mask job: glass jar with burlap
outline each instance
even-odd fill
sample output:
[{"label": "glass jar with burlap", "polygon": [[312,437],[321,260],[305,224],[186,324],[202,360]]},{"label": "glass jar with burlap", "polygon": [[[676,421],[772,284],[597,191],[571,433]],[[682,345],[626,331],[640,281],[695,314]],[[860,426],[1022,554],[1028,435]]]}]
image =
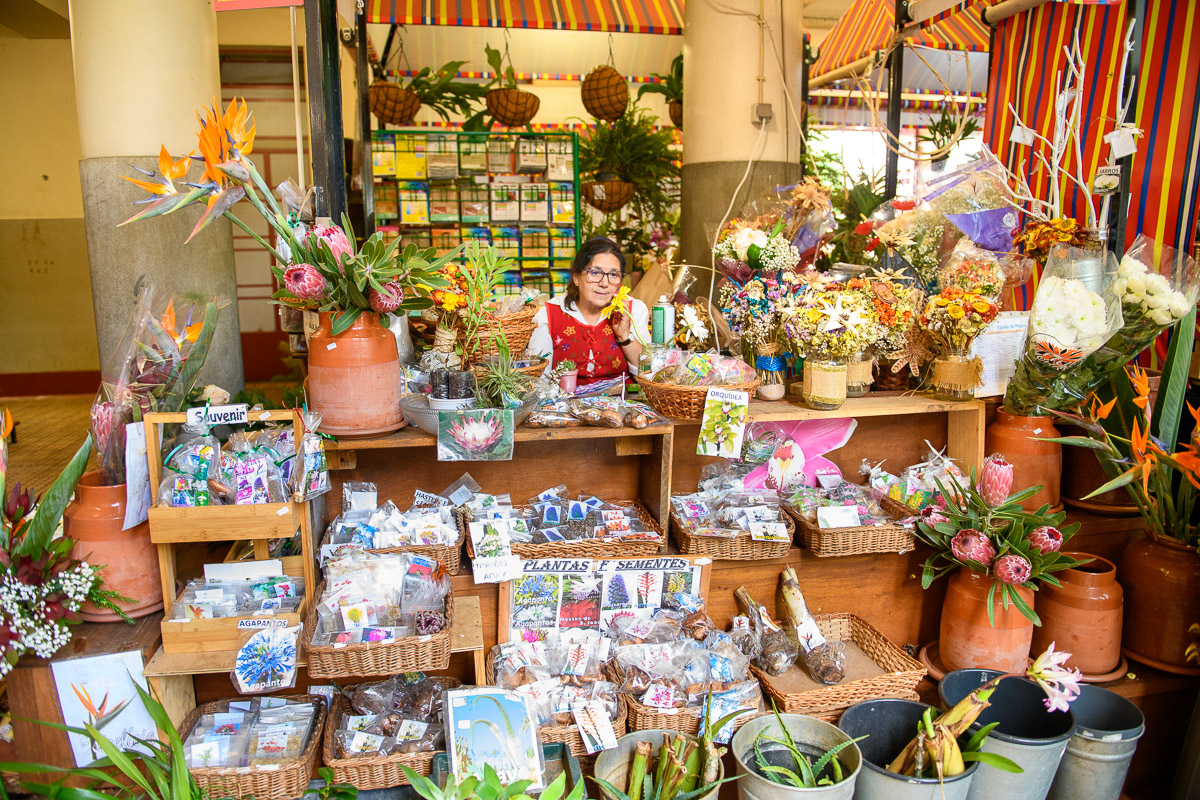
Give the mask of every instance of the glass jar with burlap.
[{"label": "glass jar with burlap", "polygon": [[873,373],[874,357],[868,352],[859,352],[850,355],[846,360],[847,375],[846,380],[847,385],[846,392],[846,397],[862,397],[869,393],[874,378]]},{"label": "glass jar with burlap", "polygon": [[782,347],[776,342],[758,344],[753,346],[754,364],[760,383],[756,393],[759,398],[765,400],[779,400],[785,395],[785,377],[786,363],[782,356]]},{"label": "glass jar with burlap", "polygon": [[807,406],[816,410],[835,410],[843,404],[847,396],[847,366],[844,359],[820,356],[810,356],[804,360],[802,390],[802,398]]},{"label": "glass jar with burlap", "polygon": [[934,397],[941,400],[962,401],[973,399],[975,389],[982,384],[982,363],[978,356],[973,356],[965,349],[956,349],[941,354],[933,360],[930,378],[931,390]]}]

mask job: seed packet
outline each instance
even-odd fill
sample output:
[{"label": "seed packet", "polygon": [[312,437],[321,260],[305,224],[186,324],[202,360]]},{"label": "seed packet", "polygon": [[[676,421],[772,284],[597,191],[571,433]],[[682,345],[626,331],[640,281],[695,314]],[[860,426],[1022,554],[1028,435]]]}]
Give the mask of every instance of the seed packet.
[{"label": "seed packet", "polygon": [[324,439],[316,432],[321,420],[321,414],[314,412],[306,412],[303,416],[306,432],[302,439],[299,450],[295,455],[296,466],[293,485],[294,490],[304,502],[329,491],[330,485]]}]

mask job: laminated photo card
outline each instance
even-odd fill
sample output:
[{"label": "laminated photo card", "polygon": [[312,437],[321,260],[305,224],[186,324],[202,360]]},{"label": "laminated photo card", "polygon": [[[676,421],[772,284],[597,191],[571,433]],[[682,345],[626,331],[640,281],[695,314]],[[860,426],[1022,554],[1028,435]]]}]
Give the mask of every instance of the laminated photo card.
[{"label": "laminated photo card", "polygon": [[437,452],[439,461],[507,461],[512,459],[514,427],[513,411],[509,409],[474,409],[463,411],[440,411],[439,415]]},{"label": "laminated photo card", "polygon": [[726,390],[714,387],[708,390],[703,411],[697,445],[697,455],[740,459],[748,412],[749,396],[747,392]]},{"label": "laminated photo card", "polygon": [[446,714],[447,730],[453,741],[448,748],[451,762],[451,772],[459,783],[470,775],[482,779],[485,765],[492,767],[505,785],[524,780],[532,781],[527,791],[536,791],[544,787],[541,749],[538,737],[538,716],[530,698],[517,692],[488,687],[448,690],[446,697]]}]

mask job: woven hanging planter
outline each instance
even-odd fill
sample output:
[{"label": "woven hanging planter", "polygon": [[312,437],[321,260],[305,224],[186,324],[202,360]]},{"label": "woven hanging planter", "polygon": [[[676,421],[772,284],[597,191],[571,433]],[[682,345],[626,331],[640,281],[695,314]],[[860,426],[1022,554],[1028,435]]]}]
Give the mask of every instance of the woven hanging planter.
[{"label": "woven hanging planter", "polygon": [[613,66],[603,65],[595,68],[583,80],[581,90],[582,101],[587,111],[596,118],[611,122],[616,121],[625,113],[629,102],[629,89],[624,77]]},{"label": "woven hanging planter", "polygon": [[668,111],[669,117],[673,125],[679,128],[683,128],[683,101],[673,100],[668,102]]},{"label": "woven hanging planter", "polygon": [[505,88],[496,88],[488,91],[486,95],[486,104],[489,111],[496,120],[509,127],[523,127],[531,121],[540,108],[540,99],[536,95],[519,89]]},{"label": "woven hanging planter", "polygon": [[582,197],[588,204],[605,213],[614,213],[631,201],[634,194],[635,188],[633,183],[619,180],[585,182],[581,188]]},{"label": "woven hanging planter", "polygon": [[422,105],[421,101],[417,95],[396,83],[380,80],[371,83],[368,90],[370,111],[383,123],[392,124],[405,124],[412,121]]}]

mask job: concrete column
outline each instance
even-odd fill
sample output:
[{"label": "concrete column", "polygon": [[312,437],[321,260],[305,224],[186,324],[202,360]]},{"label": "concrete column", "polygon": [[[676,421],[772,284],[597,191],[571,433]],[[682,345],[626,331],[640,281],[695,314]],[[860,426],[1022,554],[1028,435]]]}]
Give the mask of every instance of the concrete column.
[{"label": "concrete column", "polygon": [[[734,200],[731,216],[738,216],[747,202],[761,197],[776,186],[795,182],[799,176],[799,130],[801,69],[803,54],[803,3],[798,0],[689,0],[685,7],[684,50],[684,140],[682,176],[682,256],[686,263],[709,265],[712,238],[758,142],[756,161],[741,191]],[[761,132],[752,114],[760,101],[770,105],[773,116]],[[785,90],[796,108],[792,109],[785,98]],[[759,17],[766,21],[760,33]]]},{"label": "concrete column", "polygon": [[[219,219],[185,245],[202,210],[200,206],[118,228],[118,224],[137,212],[134,202],[147,196],[141,189],[121,179],[120,175],[136,175],[130,165],[155,170],[161,143],[177,158],[197,150],[197,109],[220,99],[216,17],[209,0],[70,0],[70,22],[81,152],[80,172],[101,371],[109,369],[134,304],[138,284],[149,281],[165,288],[225,296],[230,302],[221,312],[218,330],[198,382],[215,383],[234,393],[244,384],[231,223]],[[194,166],[188,177],[198,181],[201,169]]]}]

